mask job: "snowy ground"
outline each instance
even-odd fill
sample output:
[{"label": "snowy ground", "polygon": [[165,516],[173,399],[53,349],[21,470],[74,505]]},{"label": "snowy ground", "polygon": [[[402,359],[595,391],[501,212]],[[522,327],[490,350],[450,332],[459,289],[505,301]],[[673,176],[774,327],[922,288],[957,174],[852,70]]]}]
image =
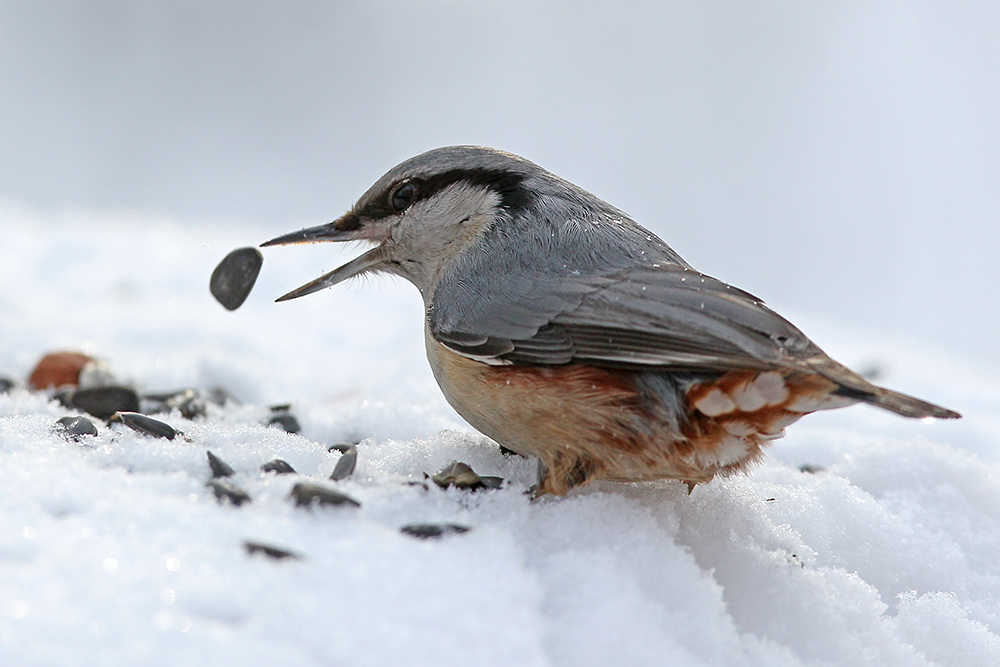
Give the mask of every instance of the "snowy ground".
[{"label": "snowy ground", "polygon": [[[84,350],[109,362],[117,374],[144,391],[222,386],[243,402],[191,423],[176,413],[164,418],[191,440],[170,442],[105,428],[87,444],[69,443],[51,431],[54,421],[69,411],[22,387],[0,395],[0,664],[5,665],[612,665],[1000,665],[1000,379],[951,353],[836,325],[805,314],[787,313],[833,355],[860,369],[880,371],[880,381],[964,412],[961,422],[924,424],[860,407],[804,418],[752,475],[713,482],[688,496],[681,483],[595,484],[562,499],[527,500],[534,463],[504,455],[455,416],[438,392],[423,359],[419,299],[411,286],[391,281],[343,286],[292,302],[274,305],[272,299],[338,265],[352,250],[330,246],[268,249],[258,286],[240,311],[226,312],[207,293],[208,276],[224,254],[296,227],[225,229],[129,216],[72,215],[58,219],[3,208],[4,258],[0,266],[0,374],[23,381],[41,354],[58,349]],[[361,439],[356,473],[335,486],[362,502],[361,508],[296,508],[286,498],[295,480],[325,481],[340,456],[327,445]],[[473,493],[406,485],[456,459],[508,481],[501,490]],[[239,508],[219,504],[207,488],[209,449],[233,466],[253,501]],[[431,521],[472,525],[469,533],[424,542],[398,532],[403,524]],[[261,425],[270,404],[289,402],[304,428],[299,436]],[[282,562],[244,553],[248,538],[296,551],[302,559]],[[300,476],[262,475],[259,465],[278,456],[293,464]],[[826,467],[815,475],[798,471],[802,463]]]}]

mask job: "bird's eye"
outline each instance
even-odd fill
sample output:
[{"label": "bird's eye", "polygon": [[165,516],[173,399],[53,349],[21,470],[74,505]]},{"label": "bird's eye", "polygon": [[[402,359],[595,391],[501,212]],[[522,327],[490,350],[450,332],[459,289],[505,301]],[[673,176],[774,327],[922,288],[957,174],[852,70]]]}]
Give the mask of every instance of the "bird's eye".
[{"label": "bird's eye", "polygon": [[390,198],[390,202],[393,209],[398,212],[404,211],[413,203],[416,193],[416,189],[412,183],[405,182],[392,191]]}]

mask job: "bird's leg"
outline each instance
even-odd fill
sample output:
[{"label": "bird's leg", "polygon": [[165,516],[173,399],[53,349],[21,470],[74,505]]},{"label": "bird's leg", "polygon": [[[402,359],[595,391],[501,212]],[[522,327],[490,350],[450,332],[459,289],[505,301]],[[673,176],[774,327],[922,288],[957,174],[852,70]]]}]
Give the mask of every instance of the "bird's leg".
[{"label": "bird's leg", "polygon": [[595,467],[590,459],[585,456],[557,454],[548,466],[541,457],[538,462],[538,475],[536,484],[532,488],[532,497],[537,498],[546,494],[565,495],[570,489],[588,483],[595,471]]},{"label": "bird's leg", "polygon": [[536,483],[530,487],[529,492],[532,499],[537,499],[547,494],[549,492],[545,489],[548,473],[548,469],[541,457],[537,461]]}]

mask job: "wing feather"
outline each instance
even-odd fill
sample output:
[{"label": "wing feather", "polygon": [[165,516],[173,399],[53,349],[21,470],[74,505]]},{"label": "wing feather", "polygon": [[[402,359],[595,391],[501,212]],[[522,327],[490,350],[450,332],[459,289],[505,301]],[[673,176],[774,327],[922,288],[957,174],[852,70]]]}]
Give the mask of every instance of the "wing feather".
[{"label": "wing feather", "polygon": [[819,351],[805,335],[750,294],[685,267],[669,265],[637,267],[588,276],[561,276],[555,281],[536,276],[530,289],[510,289],[494,293],[488,308],[481,307],[434,318],[443,309],[437,305],[430,324],[435,338],[459,353],[480,358],[492,354],[501,363],[556,365],[577,361],[647,369],[655,367],[707,370],[754,367],[766,368],[787,365],[792,358],[806,358]]}]

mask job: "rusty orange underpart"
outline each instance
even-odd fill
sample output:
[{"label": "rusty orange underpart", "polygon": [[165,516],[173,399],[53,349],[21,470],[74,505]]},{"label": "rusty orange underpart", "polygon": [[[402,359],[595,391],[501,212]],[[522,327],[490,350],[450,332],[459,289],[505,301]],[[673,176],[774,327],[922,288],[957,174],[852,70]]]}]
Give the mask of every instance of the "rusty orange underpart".
[{"label": "rusty orange underpart", "polygon": [[709,481],[717,474],[731,474],[758,462],[767,443],[783,434],[783,428],[811,410],[792,411],[787,408],[804,397],[823,399],[837,387],[834,383],[819,376],[783,371],[779,378],[769,377],[772,389],[781,380],[788,393],[782,401],[752,410],[734,409],[722,415],[706,415],[693,406],[716,388],[728,395],[751,386],[761,371],[733,371],[703,382],[690,381],[680,387],[684,395],[675,401],[681,413],[672,420],[663,417],[670,402],[641,390],[636,372],[577,364],[554,367],[491,366],[461,356],[442,347],[432,359],[432,367],[449,401],[472,425],[504,446],[526,455],[538,457],[547,470],[536,491],[562,495],[571,488],[590,480],[639,481],[668,478],[686,481],[691,485]]}]

